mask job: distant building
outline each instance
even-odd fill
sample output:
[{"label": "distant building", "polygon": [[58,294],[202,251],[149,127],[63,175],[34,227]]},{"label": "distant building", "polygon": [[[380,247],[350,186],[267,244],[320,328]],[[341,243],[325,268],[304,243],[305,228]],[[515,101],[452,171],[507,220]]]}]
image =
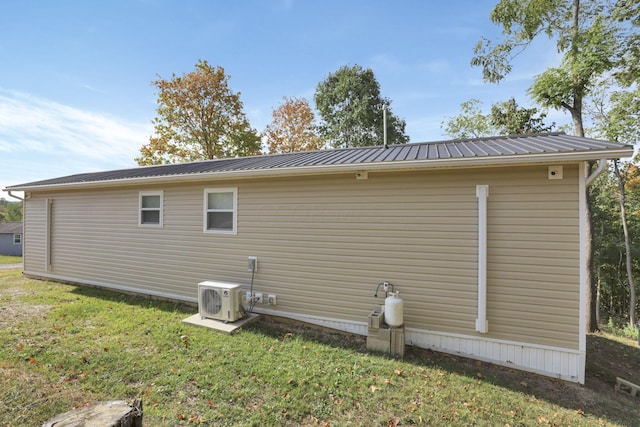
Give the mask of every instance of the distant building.
[{"label": "distant building", "polygon": [[23,250],[23,222],[5,222],[0,224],[0,255],[18,256],[22,256]]}]

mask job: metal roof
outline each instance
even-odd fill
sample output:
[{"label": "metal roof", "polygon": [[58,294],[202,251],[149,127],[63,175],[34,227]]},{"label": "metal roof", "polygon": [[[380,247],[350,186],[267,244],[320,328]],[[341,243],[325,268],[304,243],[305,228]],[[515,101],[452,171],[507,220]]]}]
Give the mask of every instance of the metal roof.
[{"label": "metal roof", "polygon": [[0,222],[0,234],[21,234],[23,231],[23,223],[21,222]]},{"label": "metal roof", "polygon": [[533,161],[588,160],[627,157],[633,155],[633,146],[557,133],[546,133],[418,143],[412,143],[400,145],[352,148],[222,159],[179,164],[161,165],[79,174],[10,186],[7,190],[24,190],[32,188],[86,185],[93,183],[113,183],[117,181],[124,181],[197,179],[206,177],[235,177],[303,173],[310,174],[341,170],[378,169],[409,169],[419,167],[457,167],[500,164],[514,164]]}]

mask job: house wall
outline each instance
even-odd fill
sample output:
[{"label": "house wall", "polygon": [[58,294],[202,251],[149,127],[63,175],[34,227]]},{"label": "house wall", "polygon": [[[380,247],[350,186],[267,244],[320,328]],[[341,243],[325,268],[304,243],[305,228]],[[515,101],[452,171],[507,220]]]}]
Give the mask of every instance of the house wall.
[{"label": "house wall", "polygon": [[23,245],[14,243],[14,233],[0,233],[0,255],[13,256],[22,256],[22,249]]},{"label": "house wall", "polygon": [[[210,280],[234,282],[249,286],[251,274],[247,269],[247,256],[259,257],[253,290],[277,295],[277,306],[258,305],[256,311],[286,316],[365,334],[367,315],[384,298],[373,298],[377,283],[390,281],[403,298],[407,343],[470,356],[574,380],[579,377],[583,352],[580,342],[579,225],[578,165],[564,165],[564,180],[548,180],[546,165],[513,168],[455,169],[390,173],[369,173],[367,180],[355,180],[355,174],[132,187],[82,191],[32,192],[25,210],[25,273],[195,301],[199,281]],[[203,191],[215,187],[238,187],[238,235],[203,234]],[[478,266],[478,204],[475,185],[489,185],[487,221],[487,305],[488,333],[476,333]],[[138,191],[164,190],[164,227],[138,227]],[[47,226],[46,199],[51,199],[50,222]],[[530,360],[535,351],[549,363]],[[47,269],[47,238],[49,238],[51,266]]]}]

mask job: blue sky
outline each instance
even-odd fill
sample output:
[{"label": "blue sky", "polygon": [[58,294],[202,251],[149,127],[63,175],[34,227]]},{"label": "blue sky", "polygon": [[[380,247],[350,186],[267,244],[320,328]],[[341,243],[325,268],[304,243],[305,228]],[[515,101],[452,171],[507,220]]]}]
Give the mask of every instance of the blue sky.
[{"label": "blue sky", "polygon": [[[535,75],[558,63],[558,56],[551,42],[539,42],[517,58],[512,75],[499,85],[483,84],[480,69],[469,66],[474,47],[481,36],[497,39],[500,30],[489,21],[489,12],[497,1],[475,0],[428,1],[330,0],[223,0],[108,0],[8,1],[3,2],[0,18],[0,187],[77,173],[137,166],[133,159],[154,131],[151,121],[155,116],[156,94],[150,81],[192,71],[199,58],[224,68],[230,79],[230,88],[239,93],[251,125],[261,132],[271,120],[271,112],[285,96],[306,97],[312,104],[316,85],[343,65],[359,65],[372,69],[381,87],[382,95],[390,99],[392,112],[406,121],[411,143],[446,139],[440,123],[458,113],[460,104],[471,98],[480,99],[487,110],[492,103],[514,97],[521,106],[533,106],[525,93]],[[549,118],[559,124],[568,123],[568,117],[560,112],[549,112]]]}]

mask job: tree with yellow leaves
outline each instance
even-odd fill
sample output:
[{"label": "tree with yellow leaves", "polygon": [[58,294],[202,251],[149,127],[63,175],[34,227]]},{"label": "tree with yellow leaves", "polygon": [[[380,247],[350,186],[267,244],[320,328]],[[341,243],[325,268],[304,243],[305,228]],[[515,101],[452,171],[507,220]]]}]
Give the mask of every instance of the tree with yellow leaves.
[{"label": "tree with yellow leaves", "polygon": [[284,97],[282,104],[275,108],[272,113],[273,121],[265,129],[264,134],[268,148],[270,154],[286,153],[293,152],[318,150],[323,148],[324,144],[316,132],[315,117],[313,112],[308,102],[305,98],[290,98]]},{"label": "tree with yellow leaves", "polygon": [[165,164],[261,154],[260,137],[250,125],[243,111],[243,105],[240,99],[240,93],[233,92],[228,85],[229,78],[222,67],[214,67],[209,65],[206,60],[199,60],[194,71],[178,76],[174,75],[168,80],[160,78],[151,83],[158,89],[158,116],[153,120],[155,135],[151,136],[149,142],[140,149],[141,156],[135,159],[139,165]]}]

